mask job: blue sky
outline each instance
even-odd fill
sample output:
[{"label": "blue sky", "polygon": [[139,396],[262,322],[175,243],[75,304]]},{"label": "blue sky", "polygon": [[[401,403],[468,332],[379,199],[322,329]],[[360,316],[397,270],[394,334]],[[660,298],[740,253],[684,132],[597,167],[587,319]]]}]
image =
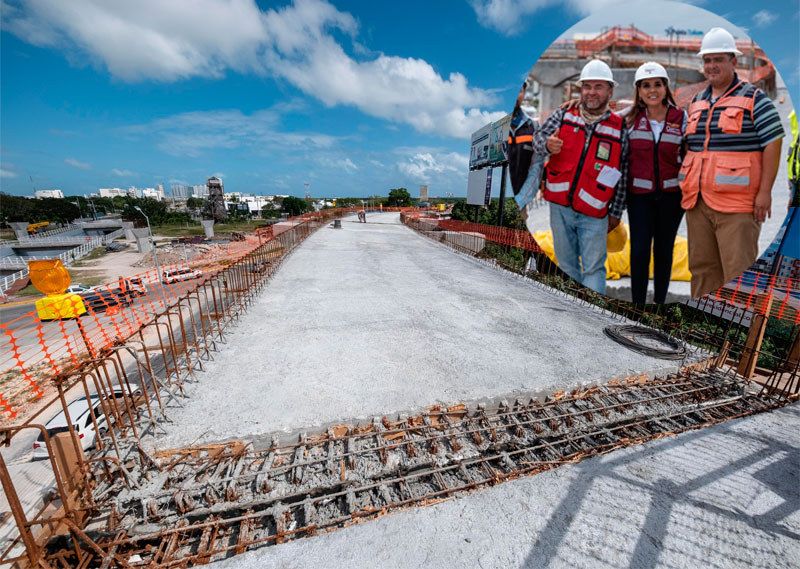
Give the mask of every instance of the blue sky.
[{"label": "blue sky", "polygon": [[757,4],[742,0],[709,0],[678,5],[667,1],[625,3],[612,0],[504,0],[379,2],[303,0],[275,3],[246,0],[28,0],[0,0],[0,192],[31,196],[33,189],[61,188],[68,195],[96,192],[98,188],[203,183],[211,174],[223,177],[226,191],[302,195],[307,182],[313,197],[387,195],[389,188],[406,187],[416,196],[420,184],[428,183],[431,196],[465,196],[470,132],[510,111],[523,77],[546,47],[568,29],[588,17],[587,23],[569,31],[587,31],[606,22],[635,25],[650,33],[662,33],[665,27],[707,29],[723,21],[706,10],[724,17],[762,46],[781,72],[796,102],[800,91],[800,5],[796,1]]}]

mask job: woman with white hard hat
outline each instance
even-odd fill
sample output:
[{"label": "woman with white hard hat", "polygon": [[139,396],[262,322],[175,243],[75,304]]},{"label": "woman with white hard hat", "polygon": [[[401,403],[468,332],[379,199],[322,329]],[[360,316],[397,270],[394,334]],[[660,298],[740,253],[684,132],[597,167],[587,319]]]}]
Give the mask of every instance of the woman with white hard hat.
[{"label": "woman with white hard hat", "polygon": [[684,212],[680,205],[681,193],[678,183],[678,174],[682,157],[685,153],[686,111],[677,107],[669,85],[667,71],[658,63],[648,61],[637,69],[634,82],[634,101],[624,120],[629,138],[629,161],[626,199],[630,229],[631,253],[630,257],[632,302],[642,304],[646,302],[651,254],[653,258],[654,303],[665,303],[671,274],[674,240]]}]

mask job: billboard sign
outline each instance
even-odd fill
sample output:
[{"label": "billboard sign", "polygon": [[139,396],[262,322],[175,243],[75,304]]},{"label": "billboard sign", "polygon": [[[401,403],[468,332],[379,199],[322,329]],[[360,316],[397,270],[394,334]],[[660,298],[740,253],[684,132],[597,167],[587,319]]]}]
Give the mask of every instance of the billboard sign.
[{"label": "billboard sign", "polygon": [[471,146],[469,167],[472,169],[487,165],[489,162],[489,152],[491,128],[491,124],[488,124],[472,134],[471,139]]},{"label": "billboard sign", "polygon": [[487,197],[491,191],[491,176],[492,168],[476,170],[470,171],[468,177],[467,204],[470,205],[484,206],[488,204]]},{"label": "billboard sign", "polygon": [[510,129],[511,117],[510,113],[501,119],[491,124],[491,132],[489,152],[489,164],[498,164],[507,160],[504,150],[504,145],[508,139]]}]

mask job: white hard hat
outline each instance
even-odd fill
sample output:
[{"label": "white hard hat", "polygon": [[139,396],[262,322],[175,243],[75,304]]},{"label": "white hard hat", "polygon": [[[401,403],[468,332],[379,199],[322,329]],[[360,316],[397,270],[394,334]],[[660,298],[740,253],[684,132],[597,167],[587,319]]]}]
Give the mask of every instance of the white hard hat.
[{"label": "white hard hat", "polygon": [[702,56],[707,54],[722,53],[731,53],[738,56],[743,54],[736,47],[735,41],[732,35],[725,28],[716,27],[709,30],[703,38],[700,51],[697,56]]},{"label": "white hard hat", "polygon": [[640,66],[635,73],[634,86],[641,80],[651,78],[664,78],[668,84],[669,82],[669,78],[665,69],[662,65],[651,61],[652,62],[647,62]]},{"label": "white hard hat", "polygon": [[595,59],[590,61],[583,67],[580,75],[579,82],[582,82],[586,80],[601,80],[606,81],[612,84],[612,86],[616,86],[617,82],[613,78],[612,72],[609,66],[603,61]]}]

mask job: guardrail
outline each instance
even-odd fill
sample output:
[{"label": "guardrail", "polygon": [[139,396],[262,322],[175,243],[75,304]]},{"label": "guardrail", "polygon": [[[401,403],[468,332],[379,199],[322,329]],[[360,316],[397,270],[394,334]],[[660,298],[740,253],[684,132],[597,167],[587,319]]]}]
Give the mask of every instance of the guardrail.
[{"label": "guardrail", "polygon": [[70,231],[80,229],[84,226],[81,224],[76,224],[70,223],[63,227],[43,232],[35,233],[29,236],[30,240],[47,239],[53,236]]},{"label": "guardrail", "polygon": [[11,259],[7,257],[0,259],[0,266],[22,266],[21,270],[0,280],[0,295],[7,290],[18,280],[27,277],[29,273],[28,271],[27,262],[33,260],[54,259],[56,258],[61,259],[64,265],[68,265],[84,257],[96,248],[124,235],[124,229],[120,229],[111,233],[101,236],[91,238],[79,246],[64,252],[56,256],[40,256],[18,257]]}]

